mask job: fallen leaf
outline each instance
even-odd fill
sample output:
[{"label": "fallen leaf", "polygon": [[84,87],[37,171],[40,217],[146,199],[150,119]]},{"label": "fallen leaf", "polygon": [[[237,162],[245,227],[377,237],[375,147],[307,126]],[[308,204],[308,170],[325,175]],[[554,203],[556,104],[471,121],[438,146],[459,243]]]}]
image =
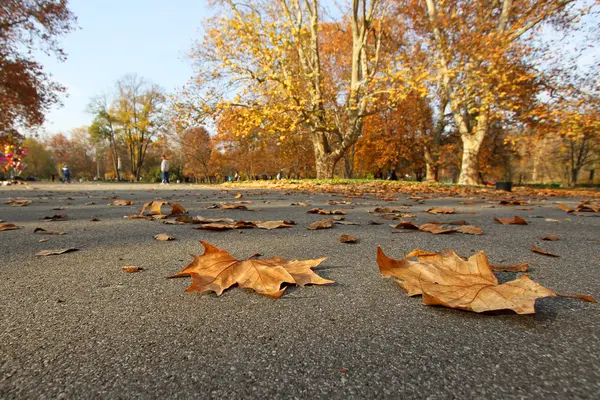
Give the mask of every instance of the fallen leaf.
[{"label": "fallen leaf", "polygon": [[77,251],[79,250],[75,248],[63,248],[65,249],[47,250],[43,250],[35,254],[37,256],[43,256],[58,255],[70,252]]},{"label": "fallen leaf", "polygon": [[438,253],[426,251],[421,249],[415,249],[406,255],[405,254],[405,258],[410,258],[422,256],[432,256],[437,254]]},{"label": "fallen leaf", "polygon": [[331,200],[327,201],[328,206],[329,205],[350,205],[354,204],[353,202],[345,200]]},{"label": "fallen leaf", "polygon": [[218,296],[225,290],[236,284],[243,288],[251,289],[260,294],[270,296],[277,299],[283,294],[287,287],[281,288],[282,284],[295,284],[301,286],[309,284],[331,284],[335,281],[322,278],[311,269],[322,263],[327,258],[299,261],[288,261],[278,257],[274,257],[263,260],[237,260],[228,253],[201,240],[204,250],[204,254],[200,256],[194,256],[194,261],[177,274],[173,275],[171,278],[190,276],[193,283],[185,290],[188,292],[195,291],[201,294],[213,292]]},{"label": "fallen leaf", "polygon": [[546,218],[545,221],[547,222],[551,222],[560,223],[561,221],[556,219],[548,218]]},{"label": "fallen leaf", "polygon": [[542,240],[551,241],[555,241],[559,240],[560,236],[558,235],[549,235],[542,237]]},{"label": "fallen leaf", "polygon": [[483,234],[483,231],[481,227],[474,226],[470,225],[465,225],[455,229],[459,232],[464,234],[479,235]]},{"label": "fallen leaf", "polygon": [[155,240],[162,241],[171,241],[176,240],[176,237],[168,235],[169,234],[159,234],[154,236]]},{"label": "fallen leaf", "polygon": [[455,210],[454,209],[446,208],[431,208],[425,211],[428,213],[433,214],[454,214],[455,212]]},{"label": "fallen leaf", "polygon": [[297,206],[308,207],[312,205],[306,202],[295,202],[290,204],[292,205],[290,206]]},{"label": "fallen leaf", "polygon": [[309,226],[306,228],[309,230],[315,230],[326,229],[330,228],[334,225],[334,221],[331,219],[322,219],[313,223]]},{"label": "fallen leaf", "polygon": [[558,204],[558,208],[568,213],[571,213],[575,211],[576,210],[572,209],[564,204],[560,203]]},{"label": "fallen leaf", "polygon": [[140,267],[134,266],[125,266],[121,268],[123,271],[131,273],[140,272],[144,270],[145,269]]},{"label": "fallen leaf", "polygon": [[518,216],[516,216],[511,219],[507,218],[494,218],[494,221],[498,222],[504,225],[528,225],[528,224],[525,220]]},{"label": "fallen leaf", "polygon": [[383,222],[373,221],[368,221],[368,224],[371,225],[383,225]]},{"label": "fallen leaf", "polygon": [[47,242],[50,240],[48,239],[41,239],[37,242],[42,243]]},{"label": "fallen leaf", "polygon": [[124,206],[133,205],[133,201],[120,199],[121,200],[114,200],[111,204],[114,206]]},{"label": "fallen leaf", "polygon": [[455,229],[449,228],[445,228],[442,226],[435,224],[426,223],[418,227],[420,231],[429,232],[433,234],[445,234],[457,232],[457,230]]},{"label": "fallen leaf", "polygon": [[390,225],[392,228],[397,229],[403,229],[418,230],[419,228],[419,226],[418,226],[413,223],[409,221],[401,221],[396,225]]},{"label": "fallen leaf", "polygon": [[343,225],[360,225],[359,223],[348,221],[334,220],[335,225],[336,224]]},{"label": "fallen leaf", "polygon": [[534,246],[535,245],[530,245],[531,251],[535,253],[536,253],[553,257],[561,257],[552,253],[539,248]]},{"label": "fallen leaf", "polygon": [[88,221],[92,222],[96,222],[100,221],[99,219],[94,217],[95,218],[92,218]]},{"label": "fallen leaf", "polygon": [[373,210],[374,213],[377,213],[390,214],[397,213],[402,213],[402,210],[399,210],[387,207],[378,207]]},{"label": "fallen leaf", "polygon": [[466,221],[462,220],[454,220],[456,221],[451,221],[446,224],[450,225],[468,225],[468,223]]},{"label": "fallen leaf", "polygon": [[347,215],[347,213],[341,210],[330,210],[332,211],[322,209],[320,208],[314,208],[312,209],[307,211],[307,213],[315,214],[328,215]]},{"label": "fallen leaf", "polygon": [[391,259],[385,255],[379,246],[376,254],[380,272],[386,277],[394,277],[399,278],[399,283],[407,292],[408,296],[423,295],[424,305],[438,305],[458,309],[476,312],[483,312],[499,310],[511,310],[519,314],[535,314],[535,300],[542,297],[557,296],[557,294],[532,280],[526,275],[500,285],[489,264],[485,253],[482,251],[465,260],[449,249],[445,252],[419,256],[417,261]]},{"label": "fallen leaf", "polygon": [[60,220],[62,220],[66,219],[66,215],[64,214],[55,214],[52,216],[47,216],[41,219],[45,222]]},{"label": "fallen leaf", "polygon": [[231,223],[224,224],[216,223],[209,223],[207,224],[203,224],[197,227],[196,227],[192,229],[202,230],[206,230],[221,231],[235,229],[235,224]]},{"label": "fallen leaf", "polygon": [[263,222],[259,221],[254,221],[254,223],[259,229],[263,229],[270,230],[284,228],[289,228],[296,224],[292,221],[285,221],[281,220],[283,221],[267,221]]},{"label": "fallen leaf", "polygon": [[53,231],[49,231],[45,229],[39,227],[34,229],[33,233],[36,233],[48,235],[63,235],[67,234],[65,232]]},{"label": "fallen leaf", "polygon": [[[140,213],[139,214],[140,216],[144,215],[145,211],[149,208],[147,215],[166,215],[171,216],[182,215],[186,213],[186,210],[180,204],[173,202],[156,201],[152,201],[144,204]],[[162,206],[171,206],[171,210],[169,214],[162,214]]]},{"label": "fallen leaf", "polygon": [[88,202],[84,204],[87,206],[90,205],[94,205],[97,203],[93,202]]},{"label": "fallen leaf", "polygon": [[493,265],[491,265],[492,270],[498,272],[527,272],[529,265],[526,263],[523,263],[519,264],[515,264],[503,266]]},{"label": "fallen leaf", "polygon": [[342,234],[339,238],[340,242],[345,243],[357,243],[357,239],[355,236],[346,234]]},{"label": "fallen leaf", "polygon": [[4,231],[21,229],[24,227],[22,226],[18,226],[14,224],[8,223],[4,223],[0,224],[0,231]]},{"label": "fallen leaf", "polygon": [[218,208],[225,209],[234,209],[245,210],[249,210],[247,206],[239,204],[223,203],[224,204],[220,204]]},{"label": "fallen leaf", "polygon": [[244,197],[242,193],[239,193],[235,195],[235,197],[236,199],[240,199]]},{"label": "fallen leaf", "polygon": [[5,203],[14,206],[18,206],[20,207],[27,206],[33,202],[31,200],[19,199],[12,199],[8,201]]}]

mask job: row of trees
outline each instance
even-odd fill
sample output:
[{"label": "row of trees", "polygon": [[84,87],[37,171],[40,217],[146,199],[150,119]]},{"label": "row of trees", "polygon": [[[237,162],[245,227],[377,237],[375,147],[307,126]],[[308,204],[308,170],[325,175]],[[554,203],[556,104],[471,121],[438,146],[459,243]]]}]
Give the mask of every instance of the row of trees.
[{"label": "row of trees", "polygon": [[[436,180],[446,141],[453,141],[455,151],[461,151],[458,182],[464,185],[481,182],[480,160],[482,145],[501,129],[507,139],[515,132],[537,135],[553,131],[579,141],[586,130],[597,137],[597,107],[585,107],[591,97],[598,99],[598,82],[590,80],[576,91],[573,77],[549,64],[555,57],[555,48],[545,43],[541,35],[573,33],[579,29],[578,21],[590,13],[594,2],[567,0],[482,1],[478,0],[352,0],[348,7],[328,13],[323,2],[291,0],[243,1],[219,0],[217,16],[206,21],[206,34],[196,45],[191,56],[197,68],[196,75],[174,106],[180,124],[200,124],[209,119],[218,126],[227,125],[232,135],[250,138],[269,135],[285,140],[307,137],[313,148],[317,178],[331,178],[339,161],[344,160],[347,174],[354,164],[351,159],[365,153],[359,150],[361,137],[383,137],[390,141],[417,142],[421,147],[428,179]],[[397,118],[411,121],[408,136],[396,136],[404,127],[393,122]],[[396,156],[388,151],[387,158],[392,165]]]},{"label": "row of trees", "polygon": [[[26,144],[31,147],[26,163],[32,174],[47,176],[42,165],[53,164],[47,172],[66,162],[84,178],[95,176],[135,180],[154,175],[159,155],[167,152],[180,173],[197,180],[221,179],[236,173],[248,177],[283,174],[296,177],[368,176],[379,170],[393,170],[412,178],[473,184],[486,180],[519,178],[529,180],[560,176],[563,181],[576,183],[584,167],[596,164],[600,145],[600,89],[596,64],[585,75],[573,68],[577,61],[557,52],[557,44],[545,39],[548,35],[563,38],[574,33],[585,38],[580,21],[591,14],[598,0],[498,0],[354,0],[335,3],[312,0],[215,0],[216,16],[204,22],[206,32],[190,53],[197,71],[189,84],[168,101],[165,90],[133,74],[116,81],[113,91],[92,98],[88,109],[94,118],[90,126],[44,141],[30,139]],[[31,55],[38,48],[64,59],[55,39],[72,29],[76,21],[63,0],[10,1],[0,10],[0,142],[12,143],[11,152],[21,142],[15,128],[40,125],[48,106],[56,102],[62,88],[48,79]],[[543,166],[551,157],[559,159],[561,171]]]}]

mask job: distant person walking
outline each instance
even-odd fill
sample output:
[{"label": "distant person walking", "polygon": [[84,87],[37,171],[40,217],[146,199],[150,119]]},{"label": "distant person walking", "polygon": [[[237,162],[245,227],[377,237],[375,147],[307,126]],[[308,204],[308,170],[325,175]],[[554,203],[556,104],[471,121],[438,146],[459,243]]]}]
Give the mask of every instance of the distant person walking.
[{"label": "distant person walking", "polygon": [[66,164],[62,167],[61,171],[63,175],[63,179],[62,182],[64,183],[66,182],[70,184],[71,182],[71,176],[70,171],[67,165]]},{"label": "distant person walking", "polygon": [[162,180],[161,184],[168,184],[170,183],[169,178],[169,161],[166,155],[162,155],[161,170],[162,176]]}]

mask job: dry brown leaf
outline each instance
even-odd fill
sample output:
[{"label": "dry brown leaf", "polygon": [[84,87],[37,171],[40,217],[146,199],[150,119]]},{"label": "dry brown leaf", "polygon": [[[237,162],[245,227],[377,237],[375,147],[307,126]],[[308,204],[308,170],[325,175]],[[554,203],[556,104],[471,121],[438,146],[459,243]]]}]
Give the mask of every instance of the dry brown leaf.
[{"label": "dry brown leaf", "polygon": [[331,205],[349,205],[354,204],[353,202],[345,200],[330,200],[326,202],[328,203],[326,204]]},{"label": "dry brown leaf", "polygon": [[560,236],[558,235],[549,235],[542,237],[542,240],[551,241],[555,241],[559,240]]},{"label": "dry brown leaf", "polygon": [[338,220],[334,220],[335,225],[336,224],[343,225],[360,225],[359,223],[348,221]]},{"label": "dry brown leaf", "polygon": [[373,210],[374,214],[375,213],[392,214],[397,213],[402,213],[402,210],[395,209],[387,207],[378,207]]},{"label": "dry brown leaf", "polygon": [[263,229],[270,230],[284,228],[289,228],[296,224],[292,221],[285,221],[281,220],[283,221],[267,221],[263,222],[259,221],[254,221],[255,226],[259,228],[259,229]]},{"label": "dry brown leaf", "polygon": [[236,199],[240,199],[244,197],[242,193],[239,193],[235,195],[235,197]]},{"label": "dry brown leaf", "polygon": [[[201,216],[197,216],[193,218],[195,222],[194,223],[206,224],[209,223],[222,223],[233,224],[235,221],[233,219],[227,218],[214,218],[216,219],[209,218],[205,218]],[[176,221],[178,220],[180,219],[176,219]]]},{"label": "dry brown leaf", "polygon": [[311,206],[311,204],[307,202],[295,202],[290,204],[292,205],[290,206],[298,206],[307,207]]},{"label": "dry brown leaf", "polygon": [[476,312],[482,312],[500,310],[512,310],[519,314],[534,314],[535,299],[551,296],[557,296],[554,292],[533,281],[526,275],[500,285],[493,272],[483,251],[472,256],[466,261],[451,250],[431,255],[420,255],[417,261],[391,259],[385,255],[380,247],[378,247],[377,261],[381,273],[386,277],[395,277],[400,279],[399,284],[408,292],[408,296],[423,295],[424,305],[437,305]]},{"label": "dry brown leaf", "polygon": [[76,248],[63,248],[65,249],[47,250],[43,250],[35,254],[37,256],[43,256],[58,255],[70,252],[77,251],[79,250]]},{"label": "dry brown leaf", "polygon": [[131,273],[140,272],[144,270],[145,269],[140,267],[134,266],[125,266],[121,268],[123,271]]},{"label": "dry brown leaf", "polygon": [[5,203],[7,204],[20,207],[27,206],[33,202],[31,200],[19,199],[12,199]]},{"label": "dry brown leaf", "polygon": [[171,241],[176,240],[176,238],[175,236],[171,236],[167,234],[159,234],[154,236],[154,239],[160,241]]},{"label": "dry brown leaf", "polygon": [[132,205],[133,203],[133,201],[129,200],[125,200],[122,199],[118,200],[114,200],[111,204],[114,206],[125,206]]},{"label": "dry brown leaf", "polygon": [[401,221],[396,225],[390,225],[392,228],[397,229],[404,229],[417,230],[420,228],[419,227],[410,221]]},{"label": "dry brown leaf", "polygon": [[571,213],[575,211],[576,210],[572,209],[564,204],[560,203],[558,204],[558,208],[568,213]]},{"label": "dry brown leaf", "polygon": [[465,226],[461,226],[455,230],[457,231],[464,234],[479,235],[483,234],[483,231],[481,227],[474,226],[470,225],[463,225]]},{"label": "dry brown leaf", "polygon": [[66,215],[64,214],[55,214],[52,216],[47,216],[41,219],[45,222],[48,222],[53,221],[62,220],[66,219]]},{"label": "dry brown leaf", "polygon": [[224,204],[220,204],[218,208],[223,209],[229,210],[234,209],[245,210],[249,210],[247,206],[241,204],[223,203]]},{"label": "dry brown leaf", "polygon": [[220,296],[223,291],[236,284],[243,288],[251,289],[260,294],[278,298],[283,294],[286,288],[280,288],[284,284],[295,284],[301,286],[309,284],[331,284],[335,281],[322,278],[312,270],[327,258],[299,261],[288,261],[278,257],[261,260],[254,259],[248,260],[237,260],[228,253],[201,240],[204,250],[204,254],[200,256],[194,256],[194,261],[177,274],[170,278],[191,276],[192,283],[186,290],[187,292],[196,291],[202,294],[213,292]]},{"label": "dry brown leaf", "polygon": [[511,219],[507,218],[494,218],[494,221],[498,222],[504,225],[528,225],[528,224],[525,220],[518,216],[516,216]]},{"label": "dry brown leaf", "polygon": [[527,272],[528,270],[529,265],[526,263],[521,263],[519,264],[515,264],[503,266],[493,265],[491,265],[492,270],[498,272]]},{"label": "dry brown leaf", "polygon": [[435,255],[438,253],[426,251],[421,249],[414,249],[409,253],[405,255],[405,258],[410,258],[422,256],[428,256]]},{"label": "dry brown leaf", "polygon": [[4,231],[21,229],[24,227],[22,226],[18,226],[14,224],[8,223],[4,223],[0,224],[0,231]]},{"label": "dry brown leaf", "polygon": [[331,228],[334,224],[334,221],[331,219],[322,219],[313,223],[309,226],[306,228],[309,230],[314,230],[327,229]]},{"label": "dry brown leaf", "polygon": [[545,221],[547,222],[551,222],[560,223],[561,221],[556,219],[548,218],[546,218]]},{"label": "dry brown leaf", "polygon": [[433,214],[453,214],[455,213],[455,209],[447,208],[442,208],[444,207],[440,208],[431,208],[425,211],[428,213]]},{"label": "dry brown leaf", "polygon": [[[145,211],[149,208],[147,215],[149,216],[154,215],[162,215],[173,216],[182,215],[186,213],[186,211],[180,204],[173,202],[156,201],[152,201],[144,204],[139,214],[140,216],[144,215]],[[171,212],[167,214],[162,213],[162,206],[171,206]]]},{"label": "dry brown leaf", "polygon": [[307,213],[313,214],[330,215],[347,215],[347,212],[345,212],[341,210],[326,210],[319,208],[314,208],[312,209],[307,211]]},{"label": "dry brown leaf", "polygon": [[53,231],[49,231],[39,227],[34,229],[33,233],[36,233],[48,235],[63,235],[67,234],[65,232]]},{"label": "dry brown leaf", "polygon": [[339,238],[340,242],[345,243],[351,243],[349,244],[357,243],[357,239],[355,236],[347,234],[341,234]]},{"label": "dry brown leaf", "polygon": [[560,257],[560,256],[547,251],[539,248],[533,245],[530,245],[531,251],[535,253],[536,253],[553,257]]},{"label": "dry brown leaf", "polygon": [[44,243],[49,241],[49,239],[41,239],[37,242],[42,243]]},{"label": "dry brown leaf", "polygon": [[445,228],[442,226],[435,224],[426,223],[418,227],[420,231],[429,232],[433,234],[445,234],[457,232],[457,230],[455,229],[449,228]]},{"label": "dry brown leaf", "polygon": [[203,224],[197,227],[196,227],[192,229],[202,230],[206,230],[221,231],[235,229],[235,224],[233,223],[222,224],[220,223],[209,223],[207,224]]}]

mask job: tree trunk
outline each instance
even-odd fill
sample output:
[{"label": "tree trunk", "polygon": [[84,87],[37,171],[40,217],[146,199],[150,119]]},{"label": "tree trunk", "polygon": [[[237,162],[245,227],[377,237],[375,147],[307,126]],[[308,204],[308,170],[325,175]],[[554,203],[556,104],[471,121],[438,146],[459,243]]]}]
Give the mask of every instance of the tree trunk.
[{"label": "tree trunk", "polygon": [[431,182],[437,182],[439,178],[438,175],[439,171],[438,158],[437,152],[433,151],[428,147],[425,147],[424,154],[425,161],[426,165],[426,181]]},{"label": "tree trunk", "polygon": [[350,179],[353,177],[354,157],[354,146],[352,146],[346,153],[344,156],[344,176],[346,179]]},{"label": "tree trunk", "polygon": [[336,162],[330,155],[317,152],[315,152],[316,167],[316,171],[317,179],[333,179]]},{"label": "tree trunk", "polygon": [[461,137],[463,145],[463,151],[461,169],[459,177],[458,184],[465,185],[477,185],[479,182],[479,175],[478,160],[479,152],[484,136],[483,134],[475,134],[471,135],[462,135]]}]

